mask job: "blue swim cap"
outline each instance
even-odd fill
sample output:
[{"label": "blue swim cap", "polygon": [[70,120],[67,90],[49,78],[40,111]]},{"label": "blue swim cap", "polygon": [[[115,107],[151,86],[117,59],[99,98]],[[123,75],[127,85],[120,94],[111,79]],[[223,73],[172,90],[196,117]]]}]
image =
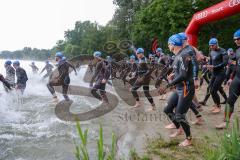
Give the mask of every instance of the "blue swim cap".
[{"label": "blue swim cap", "polygon": [[13,63],[9,60],[8,59],[5,63],[5,65],[11,65]]},{"label": "blue swim cap", "polygon": [[174,34],[176,35],[172,35],[168,40],[168,43],[173,45],[176,46],[182,46],[183,44],[183,42],[181,36],[178,34]]},{"label": "blue swim cap", "polygon": [[157,52],[162,52],[162,49],[161,48],[157,48],[156,51]]},{"label": "blue swim cap", "polygon": [[136,54],[143,54],[144,53],[144,49],[142,48],[138,48],[136,52],[138,53]]},{"label": "blue swim cap", "polygon": [[61,52],[57,52],[55,55],[55,57],[58,57],[62,59],[62,57],[64,57],[63,53]]},{"label": "blue swim cap", "polygon": [[211,38],[209,41],[209,46],[212,45],[218,45],[218,40],[215,38]]},{"label": "blue swim cap", "polygon": [[234,39],[240,38],[240,29],[238,29],[234,34]]},{"label": "blue swim cap", "polygon": [[133,54],[132,56],[131,54],[130,59],[135,60],[135,56]]},{"label": "blue swim cap", "polygon": [[95,51],[94,53],[94,57],[101,57],[102,53],[99,51]]},{"label": "blue swim cap", "polygon": [[230,48],[226,51],[229,52],[233,52],[233,50],[234,49]]},{"label": "blue swim cap", "polygon": [[179,33],[180,37],[181,35],[182,40],[184,40],[184,41],[188,39],[187,35],[183,32]]},{"label": "blue swim cap", "polygon": [[20,66],[20,62],[17,60],[13,62],[13,66],[14,65]]}]

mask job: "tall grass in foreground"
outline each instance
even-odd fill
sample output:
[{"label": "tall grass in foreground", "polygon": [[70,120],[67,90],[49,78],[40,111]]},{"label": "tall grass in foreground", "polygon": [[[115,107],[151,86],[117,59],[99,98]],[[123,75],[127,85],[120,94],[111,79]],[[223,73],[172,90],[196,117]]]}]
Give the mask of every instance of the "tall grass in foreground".
[{"label": "tall grass in foreground", "polygon": [[[81,144],[77,145],[77,144],[74,140],[75,146],[75,158],[78,160],[89,160],[89,154],[87,148],[88,128],[84,131],[83,131],[79,122],[77,122],[77,130],[79,138],[81,142]],[[101,125],[100,124],[99,137],[99,138],[97,142],[98,150],[98,157],[95,159],[102,160],[115,160],[116,146],[116,137],[113,133],[112,136],[112,143],[110,152],[108,152],[104,149],[103,138],[103,130]]]},{"label": "tall grass in foreground", "polygon": [[[220,140],[216,145],[216,141],[213,145],[210,141],[205,138],[200,140],[195,141],[193,147],[187,148],[181,148],[177,147],[177,142],[173,141],[167,142],[163,139],[155,139],[149,143],[147,149],[146,148],[147,153],[142,157],[138,156],[134,149],[130,151],[130,160],[150,160],[154,159],[153,157],[162,159],[166,160],[183,158],[188,159],[193,159],[197,156],[207,160],[240,160],[240,132],[239,119],[235,118],[233,122],[232,129],[228,128],[225,132],[220,138]],[[97,152],[99,156],[93,159],[104,160],[116,160],[116,155],[115,157],[116,149],[116,136],[112,133],[112,141],[111,150],[107,152],[104,147],[103,132],[102,126],[100,126],[99,137],[97,141],[97,145],[98,149]],[[75,156],[77,160],[89,160],[89,156],[87,148],[87,144],[88,130],[83,131],[81,127],[79,122],[77,122],[77,129],[79,137],[81,144],[79,145],[75,144],[76,149]]]},{"label": "tall grass in foreground", "polygon": [[217,149],[212,150],[208,150],[206,155],[208,156],[206,158],[210,160],[240,160],[240,136],[239,119],[237,118],[235,118],[233,122],[233,126],[232,129],[226,130],[226,131],[221,139],[220,144]]}]

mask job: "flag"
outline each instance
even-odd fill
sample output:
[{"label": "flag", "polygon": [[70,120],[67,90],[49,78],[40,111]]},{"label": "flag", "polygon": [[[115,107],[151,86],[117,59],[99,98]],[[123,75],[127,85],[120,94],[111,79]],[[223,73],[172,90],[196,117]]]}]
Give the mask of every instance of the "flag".
[{"label": "flag", "polygon": [[156,50],[159,46],[157,37],[156,39],[155,37],[152,43],[152,52],[155,53],[156,53]]}]

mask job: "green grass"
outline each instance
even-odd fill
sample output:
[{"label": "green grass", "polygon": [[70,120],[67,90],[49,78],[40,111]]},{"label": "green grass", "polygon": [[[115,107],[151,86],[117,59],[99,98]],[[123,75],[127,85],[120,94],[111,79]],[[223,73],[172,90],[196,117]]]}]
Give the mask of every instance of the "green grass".
[{"label": "green grass", "polygon": [[221,138],[221,142],[218,150],[215,151],[218,153],[220,154],[215,156],[217,157],[213,157],[216,158],[219,160],[240,160],[240,137],[239,120],[236,118],[235,117],[233,124],[233,126],[230,130],[230,128],[225,132],[223,137]]},{"label": "green grass", "polygon": [[[147,144],[146,149],[147,156],[149,160],[155,158],[153,159],[174,160],[230,160],[240,160],[240,134],[239,119],[235,118],[232,129],[227,129],[223,135],[221,134],[218,135],[220,138],[214,140],[206,136],[200,139],[193,139],[193,146],[185,148],[178,147],[179,141],[177,140],[165,141],[161,136],[157,138],[153,139],[149,139]],[[131,156],[133,157],[133,160],[144,160],[139,156],[138,156],[136,152],[132,152]]]},{"label": "green grass", "polygon": [[[78,160],[89,160],[89,155],[87,147],[88,129],[87,129],[84,131],[83,131],[79,122],[77,122],[77,128],[78,136],[79,138],[81,143],[79,144],[76,143],[76,141],[74,141],[75,147],[75,158]],[[116,137],[113,133],[112,136],[112,141],[111,150],[108,152],[106,151],[104,147],[103,132],[102,126],[100,125],[99,135],[99,139],[97,140],[98,152],[98,157],[95,159],[102,160],[115,160],[116,146]]]},{"label": "green grass", "polygon": [[[166,141],[160,136],[154,139],[148,139],[146,150],[146,154],[141,157],[137,154],[135,150],[131,150],[129,154],[130,154],[130,160],[148,160],[157,159],[162,160],[160,159],[167,160],[205,160],[240,160],[240,132],[239,121],[236,117],[233,123],[233,127],[226,129],[223,135],[222,134],[216,135],[220,137],[220,138],[214,140],[206,136],[200,139],[193,139],[193,146],[184,148],[178,147],[179,141],[177,140]],[[99,135],[99,139],[97,140],[98,152],[98,157],[95,159],[102,160],[116,160],[116,136],[112,133],[112,139],[111,150],[107,152],[104,147],[103,130],[102,126],[100,125]],[[87,144],[88,130],[83,131],[81,127],[79,122],[77,122],[77,128],[78,134],[81,144],[75,144],[75,156],[77,160],[89,160],[89,156],[87,148]]]}]

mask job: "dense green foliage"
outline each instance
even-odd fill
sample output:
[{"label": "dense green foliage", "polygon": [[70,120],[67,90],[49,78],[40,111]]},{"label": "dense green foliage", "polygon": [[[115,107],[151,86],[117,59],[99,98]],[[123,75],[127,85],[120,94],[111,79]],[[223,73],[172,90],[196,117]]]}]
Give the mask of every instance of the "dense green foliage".
[{"label": "dense green foliage", "polygon": [[[64,40],[57,41],[56,44],[51,51],[51,53],[55,53],[57,51],[64,51],[67,56],[73,56],[81,54],[91,54],[96,50],[102,50],[106,55],[110,53],[105,50],[105,44],[110,41],[118,44],[123,40],[131,40],[135,47],[144,47],[147,51],[151,51],[151,45],[154,38],[158,38],[160,47],[164,48],[164,53],[168,53],[167,44],[167,39],[172,34],[184,31],[188,25],[194,13],[195,13],[209,7],[222,1],[223,0],[181,0],[183,1],[175,0],[113,0],[113,3],[116,5],[116,9],[112,19],[104,27],[95,22],[85,21],[76,21],[74,29],[65,31]],[[200,31],[199,36],[199,49],[208,55],[208,40],[212,37],[218,37],[221,46],[226,49],[231,47],[234,48],[235,46],[232,39],[233,32],[240,27],[240,14],[239,14],[229,18],[203,26]],[[8,54],[14,57],[25,58],[38,58],[42,59],[45,58],[45,50],[39,50],[33,49],[29,53],[23,50],[10,53]],[[0,55],[0,57],[6,57],[8,51],[4,51],[4,55]]]},{"label": "dense green foliage", "polygon": [[[65,32],[65,40],[55,46],[55,50],[59,49],[65,51],[68,55],[85,54],[91,54],[95,50],[99,50],[104,51],[104,46],[106,42],[111,41],[117,44],[122,40],[128,40],[132,41],[135,47],[143,47],[148,51],[150,51],[152,42],[154,38],[158,38],[160,47],[164,48],[165,52],[168,52],[167,47],[167,39],[171,34],[181,32],[185,30],[193,15],[193,14],[217,3],[222,0],[213,0],[209,1],[199,0],[198,1],[192,0],[182,0],[184,1],[172,0],[114,0],[114,4],[117,6],[112,20],[105,26],[101,26],[96,23],[86,22],[76,22],[74,30],[69,30]],[[234,47],[232,39],[233,32],[240,26],[240,16],[239,14],[232,17],[210,24],[203,26],[199,34],[199,49],[204,51],[206,55],[208,51],[208,40],[212,37],[218,37],[221,46],[225,48]]]}]

